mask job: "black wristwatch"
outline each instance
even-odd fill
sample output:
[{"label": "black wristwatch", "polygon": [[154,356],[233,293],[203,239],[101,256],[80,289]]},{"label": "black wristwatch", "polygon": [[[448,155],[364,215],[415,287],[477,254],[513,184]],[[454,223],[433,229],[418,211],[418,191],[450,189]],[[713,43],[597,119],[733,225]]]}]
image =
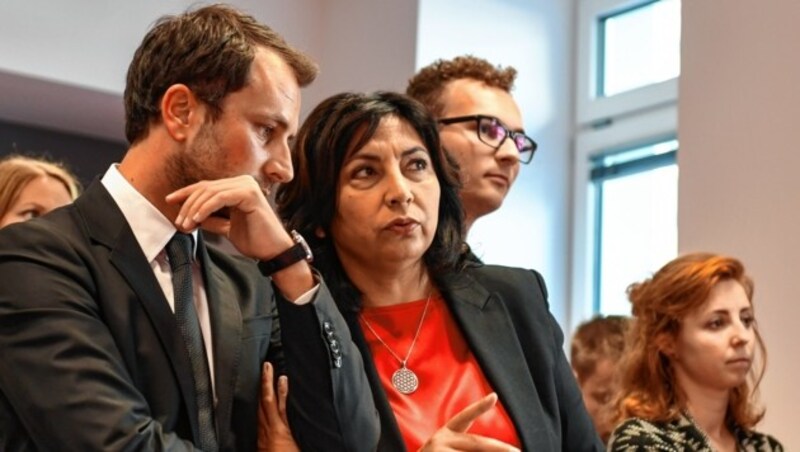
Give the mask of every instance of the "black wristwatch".
[{"label": "black wristwatch", "polygon": [[305,260],[310,263],[313,259],[312,251],[305,240],[296,230],[292,230],[290,234],[295,243],[294,245],[270,260],[266,261],[259,261],[257,264],[261,273],[265,276],[270,276],[275,273],[300,261]]}]

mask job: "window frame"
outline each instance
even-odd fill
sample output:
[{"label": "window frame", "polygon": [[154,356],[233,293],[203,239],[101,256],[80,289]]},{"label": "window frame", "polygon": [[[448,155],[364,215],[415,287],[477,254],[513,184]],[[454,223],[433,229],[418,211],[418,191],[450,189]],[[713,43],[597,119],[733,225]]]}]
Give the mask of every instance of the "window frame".
[{"label": "window frame", "polygon": [[629,115],[638,111],[667,106],[675,102],[678,96],[678,77],[668,80],[637,88],[610,96],[597,96],[599,78],[598,73],[600,63],[599,56],[601,52],[599,38],[600,19],[653,3],[659,0],[578,0],[578,33],[576,75],[576,122],[580,125],[602,124],[609,118]]},{"label": "window frame", "polygon": [[598,237],[595,219],[599,214],[596,210],[595,200],[597,195],[591,176],[592,160],[624,148],[634,148],[677,137],[677,105],[674,103],[657,109],[610,121],[602,126],[585,128],[575,135],[573,178],[573,214],[571,282],[570,292],[572,300],[570,304],[569,323],[569,331],[573,331],[581,323],[596,314],[594,292],[596,285],[595,263]]},{"label": "window frame", "polygon": [[[603,248],[601,239],[603,232],[603,222],[602,207],[596,208],[603,205],[603,189],[602,185],[604,182],[635,175],[677,164],[677,155],[678,147],[667,152],[647,155],[628,161],[598,167],[590,163],[590,174],[589,179],[594,195],[592,202],[595,207],[595,215],[593,219],[594,236],[592,279],[592,310],[596,313],[601,313],[601,293],[603,272],[600,264],[603,259]],[[674,135],[655,137],[651,140],[626,149],[635,149],[669,141],[678,141]],[[600,153],[597,158],[601,159],[606,155],[612,155],[620,151],[612,151]],[[599,175],[594,173],[606,173]]]},{"label": "window frame", "polygon": [[597,96],[597,85],[601,80],[597,73],[599,60],[599,28],[601,19],[648,4],[655,0],[578,0],[576,4],[577,38],[575,54],[576,62],[572,162],[572,213],[570,265],[570,281],[566,331],[569,336],[580,323],[596,315],[593,292],[595,285],[594,264],[596,243],[599,238],[595,226],[596,210],[594,185],[591,179],[591,159],[620,149],[650,144],[666,137],[679,138],[677,119],[678,85],[680,77],[637,88],[610,96]]}]

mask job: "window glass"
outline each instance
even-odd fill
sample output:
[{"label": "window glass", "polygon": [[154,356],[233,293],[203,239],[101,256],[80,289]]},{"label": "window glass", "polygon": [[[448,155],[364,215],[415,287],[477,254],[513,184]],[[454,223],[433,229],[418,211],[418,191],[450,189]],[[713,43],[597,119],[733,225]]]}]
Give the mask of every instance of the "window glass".
[{"label": "window glass", "polygon": [[597,84],[599,96],[610,96],[637,88],[677,77],[680,72],[680,0],[657,0],[611,15],[599,18],[599,80]]},{"label": "window glass", "polygon": [[598,218],[596,228],[598,235],[595,257],[595,310],[603,314],[630,314],[630,306],[627,300],[626,289],[632,283],[647,277],[677,254],[677,209],[678,169],[675,160],[677,140],[669,140],[664,142],[606,156],[595,160],[592,178],[596,188]]}]

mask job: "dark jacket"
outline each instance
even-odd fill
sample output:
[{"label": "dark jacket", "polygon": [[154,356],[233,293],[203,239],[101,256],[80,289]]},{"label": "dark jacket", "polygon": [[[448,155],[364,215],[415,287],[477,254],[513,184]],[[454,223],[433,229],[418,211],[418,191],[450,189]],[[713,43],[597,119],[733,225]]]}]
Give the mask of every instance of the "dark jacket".
[{"label": "dark jacket", "polygon": [[[582,401],[582,396],[563,351],[563,333],[549,311],[544,282],[538,272],[506,267],[484,265],[473,262],[462,273],[449,275],[440,289],[472,352],[509,415],[526,451],[600,451],[604,450]],[[363,333],[359,325],[357,313],[351,311],[346,317],[355,341],[362,353],[376,404],[380,413],[382,434],[379,451],[406,451],[401,434],[383,389]]]},{"label": "dark jacket", "polygon": [[[0,230],[0,451],[191,450],[197,436],[197,420],[191,366],[173,314],[153,273],[125,219],[104,187],[96,181],[75,203],[42,218]],[[222,451],[255,451],[262,362],[281,352],[292,387],[289,410],[293,432],[306,450],[372,450],[378,438],[378,421],[359,353],[324,283],[311,304],[298,307],[280,298],[267,278],[261,276],[252,260],[233,257],[204,245],[201,238],[198,253],[206,285],[213,338],[218,440]]]}]

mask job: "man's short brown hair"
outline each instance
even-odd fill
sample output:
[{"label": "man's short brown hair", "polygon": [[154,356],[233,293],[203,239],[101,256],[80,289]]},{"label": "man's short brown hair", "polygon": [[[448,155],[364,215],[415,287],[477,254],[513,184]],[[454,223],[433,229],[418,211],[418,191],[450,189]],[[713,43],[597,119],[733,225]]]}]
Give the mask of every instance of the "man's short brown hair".
[{"label": "man's short brown hair", "polygon": [[440,117],[445,107],[441,101],[441,96],[446,84],[451,81],[461,79],[473,79],[484,83],[489,86],[499,88],[507,92],[512,91],[517,72],[515,68],[510,67],[495,66],[481,58],[468,55],[457,57],[451,60],[438,60],[420,70],[415,76],[410,79],[405,93],[423,103],[435,117]]},{"label": "man's short brown hair", "polygon": [[161,98],[170,86],[180,83],[189,87],[199,99],[210,107],[213,119],[221,113],[220,103],[227,94],[237,91],[245,86],[257,47],[265,47],[279,54],[292,69],[300,86],[306,86],[314,80],[319,68],[308,56],[293,48],[277,33],[251,16],[225,5],[211,5],[175,16],[165,16],[158,20],[145,37],[137,50],[129,67],[124,97],[126,113],[126,136],[131,145],[147,136],[150,122],[159,120]]}]

